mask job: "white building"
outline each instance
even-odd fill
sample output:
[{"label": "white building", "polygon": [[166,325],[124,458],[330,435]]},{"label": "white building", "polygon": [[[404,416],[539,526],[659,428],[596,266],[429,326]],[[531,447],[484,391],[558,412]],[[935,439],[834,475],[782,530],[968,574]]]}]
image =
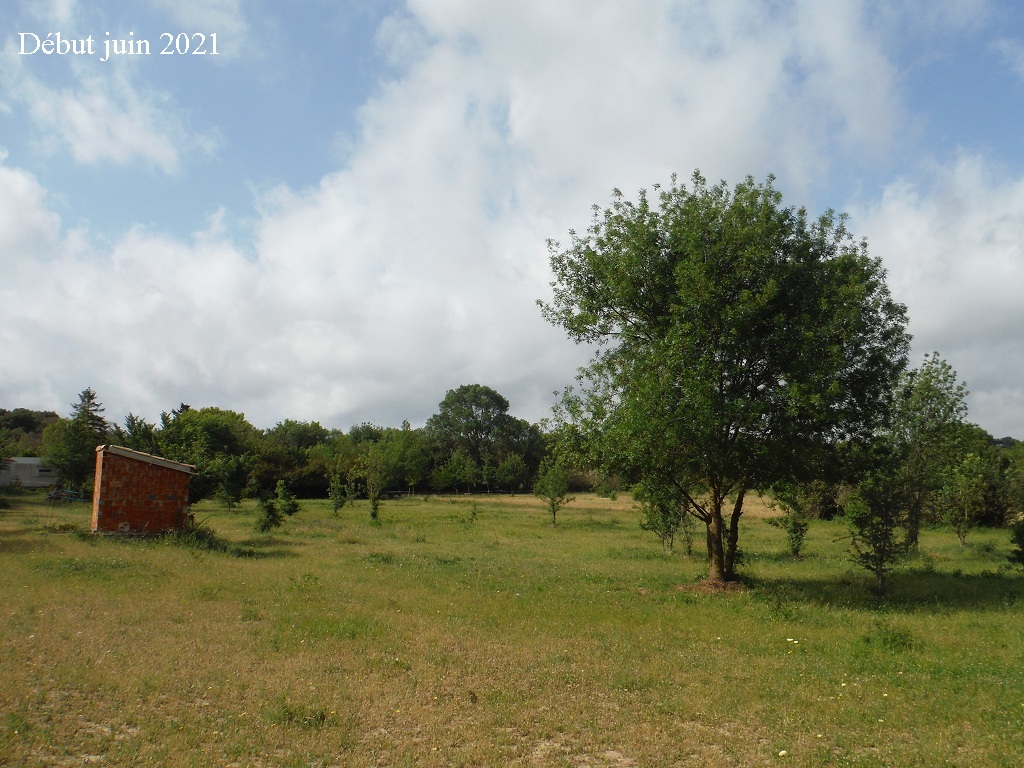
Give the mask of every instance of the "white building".
[{"label": "white building", "polygon": [[5,461],[0,461],[0,486],[13,485],[29,488],[38,488],[52,486],[56,481],[56,474],[49,468],[43,465],[41,457],[15,457]]}]

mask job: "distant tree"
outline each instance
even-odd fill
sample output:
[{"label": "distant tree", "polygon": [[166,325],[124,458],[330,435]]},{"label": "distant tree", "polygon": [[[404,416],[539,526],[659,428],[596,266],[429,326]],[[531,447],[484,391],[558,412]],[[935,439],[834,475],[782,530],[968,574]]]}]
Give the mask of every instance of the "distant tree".
[{"label": "distant tree", "polygon": [[479,468],[469,455],[461,449],[457,449],[444,463],[434,469],[431,479],[433,487],[439,491],[457,490],[461,488],[468,492],[477,481],[479,474]]},{"label": "distant tree", "polygon": [[906,488],[907,508],[906,528],[907,544],[910,550],[917,550],[921,524],[931,510],[936,509],[937,495],[942,487],[949,467],[956,463],[959,452],[958,441],[967,411],[965,399],[968,392],[965,384],[959,381],[956,371],[936,352],[926,355],[920,367],[905,373],[897,387],[890,439],[900,446],[903,459],[901,471]]},{"label": "distant tree", "polygon": [[568,495],[569,491],[568,474],[564,463],[556,457],[548,457],[542,462],[534,492],[545,501],[552,518],[552,526],[557,525],[557,513],[563,507],[575,499]]},{"label": "distant tree", "polygon": [[1004,476],[1006,483],[1006,491],[1009,509],[1019,518],[1024,518],[1024,443],[1019,443],[1010,449]]},{"label": "distant tree", "polygon": [[261,469],[257,456],[260,445],[260,432],[248,422],[243,414],[214,407],[195,409],[183,404],[181,408],[161,415],[160,441],[164,457],[195,466],[196,471],[191,478],[189,496],[192,502],[214,495],[224,479],[225,457],[236,457],[244,460],[249,468],[247,491],[258,498],[271,494],[276,478]]},{"label": "distant tree", "polygon": [[388,430],[387,437],[390,441],[395,463],[394,470],[395,480],[402,483],[409,494],[414,493],[417,486],[426,480],[430,464],[429,449],[422,430],[412,429],[408,421],[403,421],[401,430]]},{"label": "distant tree", "polygon": [[529,481],[529,470],[523,457],[515,453],[511,453],[505,457],[495,470],[495,481],[501,488],[512,492],[521,491]]},{"label": "distant tree", "polygon": [[377,443],[363,442],[359,447],[359,452],[349,474],[349,480],[363,484],[370,505],[370,519],[375,522],[379,520],[379,511],[382,495],[394,476],[394,456],[389,445],[382,441]]},{"label": "distant tree", "polygon": [[109,424],[103,416],[104,408],[98,400],[96,393],[90,388],[86,388],[79,395],[78,403],[73,404],[70,419],[82,421],[87,426],[89,430],[98,436],[106,437],[109,430]]},{"label": "distant tree", "polygon": [[50,411],[38,411],[21,408],[16,408],[12,410],[0,409],[0,456],[12,457],[19,456],[36,457],[41,455],[44,428],[60,419],[57,413]]},{"label": "distant tree", "polygon": [[94,476],[96,459],[95,449],[109,440],[107,421],[102,416],[103,408],[97,399],[94,391],[88,388],[80,393],[78,403],[74,404],[69,418],[59,420],[46,427],[43,436],[43,457],[47,465],[54,470],[64,483],[76,489],[88,488]]},{"label": "distant tree", "polygon": [[690,189],[675,180],[651,202],[643,191],[636,202],[627,202],[617,189],[609,210],[595,209],[593,222],[585,236],[572,232],[568,250],[550,241],[554,302],[541,305],[546,319],[565,328],[574,342],[593,344],[594,358],[579,374],[580,387],[566,392],[555,416],[574,425],[586,449],[588,464],[602,473],[675,489],[688,500],[688,511],[706,525],[710,582],[733,580],[744,495],[781,481],[805,479],[840,442],[869,440],[887,417],[893,387],[907,360],[906,308],[892,300],[885,282],[885,269],[846,230],[844,218],[829,211],[812,221],[804,210],[784,206],[771,177],[762,185],[749,178],[732,189],[723,183],[712,187],[696,172]]},{"label": "distant tree", "polygon": [[353,444],[357,446],[365,442],[375,443],[380,441],[384,436],[386,429],[369,422],[363,422],[350,428],[348,435]]},{"label": "distant tree", "polygon": [[439,405],[439,412],[428,419],[426,429],[429,439],[443,450],[444,455],[450,455],[461,448],[479,468],[486,459],[495,455],[497,443],[501,440],[511,418],[507,413],[509,406],[508,400],[491,388],[480,384],[471,384],[448,391]]},{"label": "distant tree", "polygon": [[123,427],[115,424],[111,431],[111,438],[116,444],[131,449],[154,455],[162,455],[162,448],[158,431],[156,425],[148,422],[143,418],[130,412],[125,418]]},{"label": "distant tree", "polygon": [[965,546],[967,534],[984,511],[986,486],[985,467],[981,459],[975,453],[968,453],[963,460],[949,470],[945,483],[939,493],[938,503],[944,520],[951,526],[958,538],[961,546]]}]

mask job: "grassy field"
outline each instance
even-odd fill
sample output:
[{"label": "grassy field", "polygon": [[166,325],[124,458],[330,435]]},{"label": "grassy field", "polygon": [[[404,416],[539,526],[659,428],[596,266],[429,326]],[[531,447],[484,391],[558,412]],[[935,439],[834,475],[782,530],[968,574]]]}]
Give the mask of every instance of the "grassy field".
[{"label": "grassy field", "polygon": [[230,512],[202,503],[193,511],[233,547],[225,554],[171,543],[87,536],[90,510],[86,504],[54,507],[31,495],[11,497],[0,521],[0,766],[605,766],[1024,766],[1024,578],[1003,566],[1010,545],[1006,531],[974,530],[963,549],[947,530],[925,531],[921,556],[895,580],[890,603],[879,611],[869,593],[869,577],[849,564],[840,523],[813,524],[803,560],[787,557],[783,533],[763,523],[764,510],[752,509],[744,521],[742,589],[708,595],[697,582],[707,567],[704,556],[664,553],[655,537],[640,530],[629,501],[583,496],[560,512],[556,529],[533,497],[419,498],[385,503],[381,525],[370,525],[365,501],[334,516],[325,502],[303,502],[301,512],[272,535],[253,534],[253,506]]}]

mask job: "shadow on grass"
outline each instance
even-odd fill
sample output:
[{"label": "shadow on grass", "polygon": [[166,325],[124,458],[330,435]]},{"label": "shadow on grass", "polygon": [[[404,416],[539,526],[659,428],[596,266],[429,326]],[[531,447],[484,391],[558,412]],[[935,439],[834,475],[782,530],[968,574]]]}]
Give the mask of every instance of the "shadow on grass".
[{"label": "shadow on grass", "polygon": [[874,580],[870,575],[844,576],[832,579],[788,577],[760,578],[743,578],[744,583],[752,588],[755,598],[770,603],[780,604],[808,603],[823,606],[859,608],[883,607],[890,612],[945,612],[950,610],[969,609],[988,611],[1004,610],[1024,603],[1024,576],[1015,572],[988,571],[977,574],[966,574],[907,570],[891,575],[887,597],[881,604],[872,591]]},{"label": "shadow on grass", "polygon": [[234,544],[205,525],[196,524],[181,532],[166,534],[162,540],[169,545],[182,547],[195,552],[211,552],[240,558],[259,559],[294,557],[299,556],[290,549],[283,546],[284,540],[272,537],[254,537]]}]

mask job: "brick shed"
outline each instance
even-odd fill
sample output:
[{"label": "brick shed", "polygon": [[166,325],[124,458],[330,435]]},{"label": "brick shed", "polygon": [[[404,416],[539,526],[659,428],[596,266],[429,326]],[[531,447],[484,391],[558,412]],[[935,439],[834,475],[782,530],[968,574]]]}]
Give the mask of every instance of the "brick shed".
[{"label": "brick shed", "polygon": [[188,515],[188,492],[190,476],[195,470],[193,466],[113,445],[97,446],[92,521],[93,532],[159,533],[183,528]]}]

